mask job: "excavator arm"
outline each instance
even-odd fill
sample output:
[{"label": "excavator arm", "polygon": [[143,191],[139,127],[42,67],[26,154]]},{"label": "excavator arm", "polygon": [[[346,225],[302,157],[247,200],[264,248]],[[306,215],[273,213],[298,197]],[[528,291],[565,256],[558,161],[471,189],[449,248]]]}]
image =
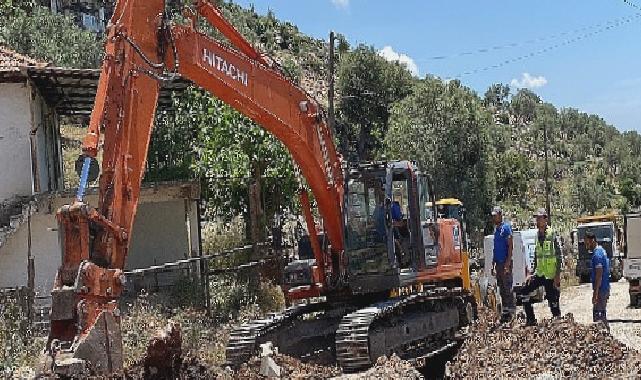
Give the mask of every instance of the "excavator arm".
[{"label": "excavator arm", "polygon": [[[76,202],[60,209],[57,214],[63,256],[52,293],[51,330],[47,347],[50,359],[44,367],[58,374],[73,375],[86,366],[95,373],[112,373],[122,370],[123,357],[118,302],[125,280],[123,272],[134,221],[161,82],[179,76],[190,80],[253,120],[276,137],[287,147],[315,198],[332,251],[324,252],[319,245],[307,190],[301,190],[301,200],[320,273],[316,294],[327,288],[325,275],[335,268],[341,268],[343,244],[342,209],[343,205],[343,179],[341,162],[319,104],[301,89],[286,79],[273,61],[257,52],[231,25],[215,6],[203,0],[197,0],[191,9],[191,25],[171,24],[163,0],[127,0],[117,2],[109,27],[102,70],[87,135],[83,143],[84,162]],[[101,145],[103,150],[102,171],[99,182],[99,203],[95,209],[83,202],[88,170]],[[235,48],[228,47],[195,29],[199,15],[224,35]]]}]

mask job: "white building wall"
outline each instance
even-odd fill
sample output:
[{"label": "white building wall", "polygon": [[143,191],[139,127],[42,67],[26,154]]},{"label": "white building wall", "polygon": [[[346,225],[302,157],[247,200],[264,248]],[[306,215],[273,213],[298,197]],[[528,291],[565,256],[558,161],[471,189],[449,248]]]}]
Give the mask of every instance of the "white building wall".
[{"label": "white building wall", "polygon": [[[126,269],[136,269],[178,260],[188,257],[190,243],[186,219],[195,220],[195,214],[185,213],[185,199],[167,199],[149,200],[139,203],[137,216],[134,225],[130,251],[126,263]],[[55,210],[72,199],[57,198],[50,203],[52,213],[46,213],[49,205],[40,205],[40,213],[33,216],[31,221],[32,247],[31,251],[34,258],[36,292],[40,295],[48,295],[52,288],[54,279],[62,257],[58,240],[57,225],[55,218]],[[12,235],[0,249],[0,288],[6,287],[27,286],[28,231],[27,223],[24,223],[16,233]],[[93,194],[87,197],[88,204],[96,205],[97,196]],[[193,206],[188,208],[196,212],[196,201],[187,201]],[[198,254],[198,247],[194,246],[193,256]],[[197,229],[191,233],[197,234]]]},{"label": "white building wall", "polygon": [[1,83],[0,88],[0,201],[11,198],[16,195],[32,195],[32,180],[30,134],[31,119],[30,98],[30,89],[24,83]]},{"label": "white building wall", "polygon": [[[35,270],[35,290],[38,295],[48,295],[53,286],[54,277],[61,262],[61,254],[58,242],[57,224],[53,214],[34,214],[31,219],[32,245],[31,249]],[[28,227],[26,222],[21,227],[0,249],[0,287],[6,287],[27,286]]]}]

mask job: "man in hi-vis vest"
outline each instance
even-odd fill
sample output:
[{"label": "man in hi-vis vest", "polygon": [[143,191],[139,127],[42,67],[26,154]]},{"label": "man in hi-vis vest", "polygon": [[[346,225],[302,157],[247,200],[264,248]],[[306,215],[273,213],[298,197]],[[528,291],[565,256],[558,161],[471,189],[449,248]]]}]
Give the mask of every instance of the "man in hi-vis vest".
[{"label": "man in hi-vis vest", "polygon": [[536,320],[530,298],[530,294],[541,286],[544,286],[547,300],[553,316],[557,318],[561,314],[559,306],[560,289],[561,255],[561,250],[555,233],[548,226],[548,216],[545,209],[539,209],[535,215],[538,232],[535,252],[534,275],[529,274],[525,284],[520,293],[523,300],[523,304],[527,319],[527,325],[532,326],[536,325]]}]

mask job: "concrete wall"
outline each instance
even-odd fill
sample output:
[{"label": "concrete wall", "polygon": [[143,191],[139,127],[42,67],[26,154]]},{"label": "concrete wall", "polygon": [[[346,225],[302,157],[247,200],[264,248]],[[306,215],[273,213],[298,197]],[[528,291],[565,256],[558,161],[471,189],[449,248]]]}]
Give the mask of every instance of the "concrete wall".
[{"label": "concrete wall", "polygon": [[[62,165],[60,157],[58,125],[57,118],[34,88],[24,83],[0,83],[0,201],[18,195],[22,196],[62,189]],[[36,131],[33,137],[33,151],[36,159],[34,170],[32,159],[32,138],[30,134],[32,130]]]},{"label": "concrete wall", "polygon": [[185,200],[179,199],[170,201],[143,203],[139,205],[137,215],[132,233],[132,238],[129,255],[126,262],[126,269],[137,269],[182,259],[190,257],[190,248],[189,233],[185,217]]},{"label": "concrete wall", "polygon": [[31,116],[30,101],[30,90],[26,84],[14,83],[1,83],[0,88],[0,200],[8,199],[16,195],[32,195],[32,179],[30,137]]},{"label": "concrete wall", "polygon": [[[130,251],[126,263],[126,269],[136,269],[178,260],[189,257],[190,248],[194,250],[191,255],[198,256],[198,245],[192,246],[190,236],[198,236],[197,223],[187,223],[187,220],[196,221],[196,202],[183,199],[171,199],[149,196],[141,200],[134,225]],[[58,241],[57,224],[55,220],[55,210],[72,199],[69,198],[56,198],[50,201],[42,202],[39,207],[40,212],[32,217],[31,223],[32,241],[32,254],[34,258],[36,291],[43,295],[48,295],[53,285],[54,278],[61,261],[61,253]],[[0,249],[0,287],[11,287],[27,285],[28,230],[26,222],[14,233]],[[97,196],[92,194],[87,197],[88,204],[96,205]]]},{"label": "concrete wall", "polygon": [[[51,214],[35,214],[31,220],[32,248],[32,254],[34,258],[35,276],[35,289],[38,294],[49,294],[52,287],[56,272],[61,262],[61,255],[56,228],[55,216]],[[6,243],[0,249],[0,287],[27,286],[28,227],[26,222],[14,235],[10,236]]]}]

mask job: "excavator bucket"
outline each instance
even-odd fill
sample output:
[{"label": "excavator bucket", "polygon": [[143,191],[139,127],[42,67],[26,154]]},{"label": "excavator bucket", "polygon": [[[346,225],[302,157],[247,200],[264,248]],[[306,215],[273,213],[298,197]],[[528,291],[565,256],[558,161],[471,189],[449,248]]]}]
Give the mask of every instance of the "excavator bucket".
[{"label": "excavator bucket", "polygon": [[71,346],[65,347],[64,341],[52,340],[50,349],[53,355],[48,355],[43,364],[42,374],[46,375],[78,378],[95,374],[121,373],[123,369],[123,351],[120,318],[110,311],[103,311],[86,335],[72,342]]},{"label": "excavator bucket", "polygon": [[59,228],[61,247],[66,254],[58,271],[52,292],[51,327],[44,360],[41,370],[43,375],[82,377],[83,375],[117,373],[122,371],[123,361],[120,315],[117,300],[122,293],[125,280],[122,270],[101,267],[89,260],[90,225],[96,212],[82,202],[78,201],[71,205],[62,207],[57,214]]}]

